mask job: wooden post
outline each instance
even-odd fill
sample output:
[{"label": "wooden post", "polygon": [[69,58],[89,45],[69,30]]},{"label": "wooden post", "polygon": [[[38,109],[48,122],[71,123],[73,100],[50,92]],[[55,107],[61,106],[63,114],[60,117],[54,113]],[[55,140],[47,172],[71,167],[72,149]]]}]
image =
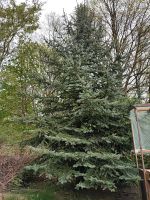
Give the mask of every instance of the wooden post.
[{"label": "wooden post", "polygon": [[4,200],[3,195],[3,193],[0,193],[0,200]]}]

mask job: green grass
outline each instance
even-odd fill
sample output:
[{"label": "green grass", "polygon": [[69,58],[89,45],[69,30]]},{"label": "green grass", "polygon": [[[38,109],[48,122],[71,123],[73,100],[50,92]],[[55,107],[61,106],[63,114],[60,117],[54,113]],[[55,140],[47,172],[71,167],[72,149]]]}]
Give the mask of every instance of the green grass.
[{"label": "green grass", "polygon": [[52,191],[46,190],[45,191],[35,192],[30,193],[30,191],[27,198],[29,200],[55,200],[55,197]]},{"label": "green grass", "polygon": [[14,193],[7,195],[8,196],[4,199],[7,200],[56,200],[53,191],[49,190],[48,192],[48,190],[38,191],[26,190],[26,191],[20,194],[12,194]]}]

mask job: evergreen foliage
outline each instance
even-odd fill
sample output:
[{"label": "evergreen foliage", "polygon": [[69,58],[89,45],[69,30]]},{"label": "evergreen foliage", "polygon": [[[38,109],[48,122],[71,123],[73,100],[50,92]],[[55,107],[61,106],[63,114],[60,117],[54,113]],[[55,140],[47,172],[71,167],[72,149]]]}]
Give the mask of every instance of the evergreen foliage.
[{"label": "evergreen foliage", "polygon": [[32,148],[43,155],[38,164],[33,166],[34,169],[42,171],[50,180],[55,176],[60,184],[74,184],[77,189],[82,188],[98,188],[107,189],[114,191],[120,183],[133,183],[137,181],[138,177],[129,158],[130,144],[130,129],[128,115],[132,102],[123,94],[121,82],[119,74],[121,69],[119,62],[113,63],[110,53],[110,49],[104,41],[104,28],[101,23],[100,19],[97,19],[95,13],[91,10],[85,4],[81,4],[76,8],[76,12],[70,21],[66,21],[63,32],[60,37],[60,33],[58,34],[59,37],[47,42],[48,48],[52,51],[51,55],[45,51],[41,52],[43,60],[46,66],[45,74],[38,77],[38,83],[47,94],[39,96],[39,101],[42,108],[39,117],[35,122],[37,124],[40,143]]}]

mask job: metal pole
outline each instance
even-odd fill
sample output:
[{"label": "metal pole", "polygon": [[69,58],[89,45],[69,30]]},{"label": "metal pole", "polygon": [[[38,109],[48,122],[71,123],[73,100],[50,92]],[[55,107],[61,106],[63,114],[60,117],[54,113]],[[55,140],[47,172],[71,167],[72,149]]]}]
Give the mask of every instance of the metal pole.
[{"label": "metal pole", "polygon": [[[138,171],[139,177],[140,175],[139,169],[138,156],[138,151],[136,154],[136,148],[135,141],[134,132],[133,125],[131,122],[132,133],[133,143],[135,156],[136,158],[136,163]],[[139,191],[141,191],[139,195],[140,199],[142,199],[142,198],[141,194],[142,190]]]},{"label": "metal pole", "polygon": [[131,122],[132,133],[133,143],[135,156],[136,157],[136,161],[137,169],[139,169],[138,158],[136,151],[135,141],[134,136],[134,131],[132,123]]}]

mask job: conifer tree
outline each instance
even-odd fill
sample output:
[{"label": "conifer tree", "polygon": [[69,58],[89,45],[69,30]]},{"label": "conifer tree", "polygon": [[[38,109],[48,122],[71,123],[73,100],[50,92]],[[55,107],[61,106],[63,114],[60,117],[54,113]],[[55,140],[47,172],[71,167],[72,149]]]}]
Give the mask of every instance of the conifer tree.
[{"label": "conifer tree", "polygon": [[125,97],[122,91],[121,80],[119,80],[119,71],[120,67],[119,63],[112,64],[108,45],[103,42],[104,32],[104,28],[99,20],[97,20],[95,13],[84,4],[77,6],[74,17],[64,26],[64,31],[61,38],[60,37],[48,43],[50,49],[53,49],[53,56],[45,55],[44,61],[49,69],[48,73],[51,73],[51,80],[47,79],[47,75],[41,77],[40,82],[44,89],[49,91],[48,95],[40,97],[40,102],[42,105],[41,113],[37,121],[40,143],[33,149],[43,154],[40,161],[35,167],[41,171],[50,179],[56,177],[57,181],[62,184],[74,184],[75,188],[98,188],[107,189],[114,191],[120,183],[132,183],[137,181],[137,176],[133,166],[129,159],[130,143],[130,135],[128,117],[128,113],[132,104],[130,100]]}]

